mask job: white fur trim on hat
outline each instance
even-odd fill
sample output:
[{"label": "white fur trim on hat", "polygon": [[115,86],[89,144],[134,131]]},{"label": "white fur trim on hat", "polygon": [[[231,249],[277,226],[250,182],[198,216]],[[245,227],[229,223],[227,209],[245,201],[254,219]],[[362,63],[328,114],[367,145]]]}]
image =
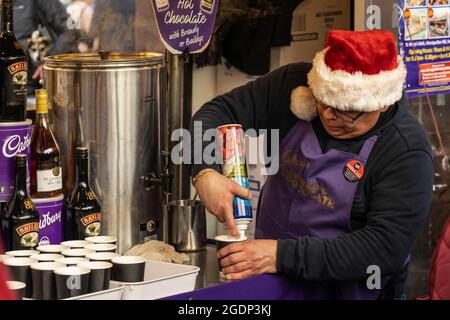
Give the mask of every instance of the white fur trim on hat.
[{"label": "white fur trim on hat", "polygon": [[317,116],[317,103],[313,96],[311,90],[307,87],[301,86],[295,89],[294,89],[291,95],[291,110],[298,118],[303,120],[310,121]]},{"label": "white fur trim on hat", "polygon": [[403,84],[405,80],[407,72],[401,57],[402,56],[398,56],[398,67],[390,71],[383,71],[378,74],[372,75],[363,74],[362,72],[349,73],[341,70],[333,71],[325,64],[325,56],[327,49],[317,53],[313,63],[313,67],[308,76],[308,83],[313,93],[315,98],[325,105],[344,111],[353,111],[370,112],[379,110],[387,106],[391,106],[402,98]]}]

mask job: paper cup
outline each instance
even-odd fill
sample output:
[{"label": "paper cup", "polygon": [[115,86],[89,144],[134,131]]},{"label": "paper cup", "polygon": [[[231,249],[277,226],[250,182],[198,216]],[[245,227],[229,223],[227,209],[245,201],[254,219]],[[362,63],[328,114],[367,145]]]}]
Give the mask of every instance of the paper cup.
[{"label": "paper cup", "polygon": [[87,249],[70,249],[62,251],[62,255],[65,257],[74,257],[83,258],[90,254],[94,253],[95,251]]},{"label": "paper cup", "polygon": [[39,254],[31,256],[31,257],[41,263],[48,262],[54,262],[59,259],[64,258],[64,256],[59,254],[49,254],[45,253],[47,254]]},{"label": "paper cup", "polygon": [[5,253],[5,255],[20,258],[27,258],[32,256],[33,255],[39,254],[39,252],[35,250],[18,250],[16,251],[10,251]]},{"label": "paper cup", "polygon": [[117,248],[118,247],[114,244],[91,244],[87,246],[86,245],[86,249],[93,250],[98,253],[102,252],[106,252],[115,253]]},{"label": "paper cup", "polygon": [[92,261],[98,261],[111,262],[113,258],[117,257],[121,256],[120,255],[116,253],[104,252],[100,252],[98,253],[94,253],[87,255],[87,258]]},{"label": "paper cup", "polygon": [[91,271],[89,277],[89,288],[87,292],[92,293],[109,289],[110,285],[111,276],[111,272],[113,265],[108,262],[89,262],[84,262],[77,265],[82,268],[88,269]]},{"label": "paper cup", "polygon": [[44,263],[35,263],[31,265],[32,280],[33,286],[32,295],[32,299],[39,300],[54,300],[57,298],[56,291],[56,280],[54,270],[65,267],[65,265],[63,264],[52,262],[46,262]]},{"label": "paper cup", "polygon": [[26,293],[26,284],[22,282],[14,281],[7,281],[7,285],[10,290],[15,292],[18,299],[18,300],[22,300],[25,297]]},{"label": "paper cup", "polygon": [[65,299],[86,294],[88,293],[89,283],[89,278],[90,270],[88,269],[77,267],[62,267],[64,268],[59,268],[54,271],[56,280],[56,285],[57,299]]},{"label": "paper cup", "polygon": [[47,245],[43,246],[40,246],[35,249],[41,253],[44,253],[59,254],[63,251],[71,248],[61,245]]},{"label": "paper cup", "polygon": [[73,241],[69,241],[61,242],[61,245],[65,246],[71,249],[82,249],[86,247],[86,246],[90,244],[90,242],[83,240],[71,240]]},{"label": "paper cup", "polygon": [[9,267],[13,280],[16,281],[21,282],[26,284],[26,289],[25,298],[30,298],[32,293],[32,278],[31,271],[30,267],[32,264],[37,262],[37,260],[30,258],[20,258],[12,257],[3,261],[4,264]]},{"label": "paper cup", "polygon": [[[239,238],[228,235],[221,235],[214,238],[216,243],[216,251],[218,252],[229,245],[236,243],[247,241],[247,237],[239,237]],[[221,270],[222,270],[222,268],[220,264],[220,260],[218,257],[218,262],[220,275],[223,279],[224,275]]]},{"label": "paper cup", "polygon": [[145,264],[146,260],[144,258],[137,256],[120,256],[112,259],[113,268],[112,271],[112,280],[120,282],[127,282],[131,283],[136,282],[140,282],[144,281],[145,269]]},{"label": "paper cup", "polygon": [[89,237],[85,238],[85,240],[91,243],[98,244],[112,244],[116,245],[117,243],[117,237],[111,236],[97,236],[95,237]]},{"label": "paper cup", "polygon": [[63,257],[65,258],[61,258],[55,261],[57,263],[63,264],[68,267],[71,266],[78,266],[78,264],[85,262],[89,262],[89,259],[87,258],[71,258]]},{"label": "paper cup", "polygon": [[247,241],[247,238],[245,237],[239,237],[239,238],[228,235],[221,235],[214,238],[216,243],[216,249],[218,253],[221,249],[222,249],[231,244]]}]

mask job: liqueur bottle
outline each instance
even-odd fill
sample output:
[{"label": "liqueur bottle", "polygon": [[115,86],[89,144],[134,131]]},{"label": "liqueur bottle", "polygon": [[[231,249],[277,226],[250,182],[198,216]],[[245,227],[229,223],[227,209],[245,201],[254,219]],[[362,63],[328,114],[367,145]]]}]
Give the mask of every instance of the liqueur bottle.
[{"label": "liqueur bottle", "polygon": [[33,249],[38,245],[39,235],[39,214],[29,196],[27,192],[26,184],[27,176],[27,156],[21,154],[16,156],[15,161],[15,189],[9,202],[5,205],[1,219],[2,231],[5,239],[7,250],[26,250]]},{"label": "liqueur bottle", "polygon": [[76,180],[74,188],[69,198],[66,206],[67,210],[66,227],[66,240],[84,240],[86,237],[97,236],[101,234],[101,205],[89,184],[88,173],[88,149],[83,147],[78,147],[76,150]]},{"label": "liqueur bottle", "polygon": [[14,33],[13,22],[13,4],[12,0],[0,0],[1,14],[0,55],[0,122],[21,122],[26,120],[27,86],[27,74],[28,68],[27,57],[21,45],[17,40]]},{"label": "liqueur bottle", "polygon": [[48,198],[57,196],[63,193],[61,163],[60,154],[60,150],[50,127],[48,117],[48,95],[45,89],[36,90],[36,123],[31,142],[30,150],[31,154],[30,165],[30,174],[31,182],[30,193],[33,198]]}]

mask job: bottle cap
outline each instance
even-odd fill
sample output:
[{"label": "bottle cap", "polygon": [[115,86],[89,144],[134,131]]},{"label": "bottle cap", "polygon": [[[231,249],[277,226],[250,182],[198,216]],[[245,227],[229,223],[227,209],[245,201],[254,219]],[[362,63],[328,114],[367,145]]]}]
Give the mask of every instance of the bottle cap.
[{"label": "bottle cap", "polygon": [[79,158],[83,159],[88,157],[88,153],[89,151],[87,147],[77,147],[76,150],[76,157]]},{"label": "bottle cap", "polygon": [[47,114],[48,112],[48,94],[46,89],[39,89],[35,91],[36,95],[36,113],[39,114]]},{"label": "bottle cap", "polygon": [[27,164],[27,155],[25,154],[17,154],[15,157],[15,162],[16,166],[26,166]]},{"label": "bottle cap", "polygon": [[12,0],[0,0],[0,5],[11,5],[13,4]]}]

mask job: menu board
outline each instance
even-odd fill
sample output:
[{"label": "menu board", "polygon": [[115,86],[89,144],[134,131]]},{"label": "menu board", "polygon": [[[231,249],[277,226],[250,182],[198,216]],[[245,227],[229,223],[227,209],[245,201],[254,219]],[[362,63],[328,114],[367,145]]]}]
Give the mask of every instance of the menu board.
[{"label": "menu board", "polygon": [[449,26],[450,6],[448,0],[398,0],[398,6],[400,51],[408,71],[407,78],[405,84],[405,93],[408,98],[423,96],[427,93],[432,94],[440,94],[450,92],[450,39]]},{"label": "menu board", "polygon": [[199,53],[205,50],[208,46],[213,32],[215,21],[219,0],[151,0],[153,5],[160,36],[167,49],[173,54],[192,53]]}]

